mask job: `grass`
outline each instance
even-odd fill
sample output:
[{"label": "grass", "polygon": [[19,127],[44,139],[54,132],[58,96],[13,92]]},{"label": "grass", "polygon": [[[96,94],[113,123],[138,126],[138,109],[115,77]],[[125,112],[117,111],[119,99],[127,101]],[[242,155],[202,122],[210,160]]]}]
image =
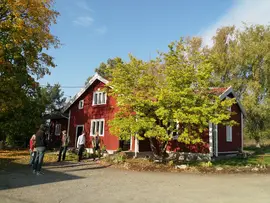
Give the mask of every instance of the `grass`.
[{"label": "grass", "polygon": [[[30,155],[28,150],[0,150],[0,169],[4,169],[12,166],[13,165],[28,165],[29,163]],[[58,152],[53,152],[47,151],[45,154],[44,159],[44,164],[56,162],[58,158]],[[66,157],[66,161],[76,161],[77,159],[77,155],[73,153],[69,152],[67,152]]]},{"label": "grass", "polygon": [[235,166],[239,167],[240,166],[255,166],[259,165],[270,166],[270,156],[260,155],[254,155],[250,157],[245,159],[241,158],[235,157],[228,159],[220,160],[213,162],[213,166],[231,166],[231,167]]}]

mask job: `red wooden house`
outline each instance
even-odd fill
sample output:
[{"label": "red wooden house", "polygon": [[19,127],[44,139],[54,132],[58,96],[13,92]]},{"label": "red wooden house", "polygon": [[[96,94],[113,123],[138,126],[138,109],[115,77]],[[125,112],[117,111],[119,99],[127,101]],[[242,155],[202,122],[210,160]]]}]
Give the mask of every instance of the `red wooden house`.
[{"label": "red wooden house", "polygon": [[[112,153],[121,147],[122,149],[137,152],[150,151],[150,146],[148,140],[139,141],[132,136],[129,142],[122,142],[115,136],[111,134],[109,130],[108,121],[113,118],[116,111],[117,111],[116,99],[107,95],[106,91],[104,91],[105,85],[109,82],[97,74],[96,74],[83,89],[81,89],[67,105],[64,110],[68,115],[68,119],[66,120],[67,126],[67,131],[71,139],[70,147],[75,147],[78,136],[84,131],[86,136],[86,147],[89,151],[91,148],[91,140],[97,130],[101,137],[103,145],[105,145],[108,152]],[[237,121],[239,125],[231,127],[230,126],[214,125],[210,123],[208,128],[203,136],[205,143],[200,146],[201,147],[189,145],[191,146],[184,145],[174,140],[171,141],[168,146],[168,151],[178,151],[198,153],[204,153],[211,156],[218,156],[222,154],[236,153],[243,148],[243,121],[245,112],[241,104],[238,102],[231,107],[231,110],[237,113],[231,118]],[[227,88],[215,88],[212,90],[218,94],[221,100],[226,99],[227,97],[231,98],[236,97],[231,87]],[[52,122],[57,122],[56,120],[52,120]]]}]

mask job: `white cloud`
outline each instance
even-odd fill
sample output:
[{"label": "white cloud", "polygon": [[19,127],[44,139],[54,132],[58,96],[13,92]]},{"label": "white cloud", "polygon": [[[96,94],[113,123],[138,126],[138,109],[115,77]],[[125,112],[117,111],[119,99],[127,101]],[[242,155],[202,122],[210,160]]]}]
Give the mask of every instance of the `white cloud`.
[{"label": "white cloud", "polygon": [[96,31],[97,33],[102,35],[106,34],[108,30],[106,26],[102,26],[102,27],[96,29]]},{"label": "white cloud", "polygon": [[77,25],[85,27],[89,27],[94,21],[94,19],[89,16],[79,16],[81,17],[77,17],[73,22],[76,26]]},{"label": "white cloud", "polygon": [[88,5],[85,1],[79,1],[75,3],[77,4],[76,5],[80,8],[87,11],[93,12],[93,11]]},{"label": "white cloud", "polygon": [[221,18],[217,20],[217,22],[205,29],[200,32],[200,34],[203,38],[204,39],[204,43],[210,45],[212,44],[212,38],[215,34],[217,29],[221,27],[230,25],[234,25],[239,28],[243,25],[243,21],[244,22],[248,24],[269,24],[270,22],[270,1],[268,0],[237,0],[233,5]]}]

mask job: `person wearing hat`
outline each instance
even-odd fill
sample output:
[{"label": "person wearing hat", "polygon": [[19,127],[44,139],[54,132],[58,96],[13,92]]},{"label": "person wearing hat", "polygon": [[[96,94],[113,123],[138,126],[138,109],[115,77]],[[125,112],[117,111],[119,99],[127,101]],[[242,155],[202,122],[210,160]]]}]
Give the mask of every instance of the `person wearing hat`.
[{"label": "person wearing hat", "polygon": [[[61,157],[62,157],[62,161],[64,161],[66,156],[66,153],[68,146],[70,140],[68,135],[67,134],[65,129],[64,131],[62,131],[61,145],[60,148],[58,157],[58,161],[56,162],[60,162],[61,161]],[[62,151],[63,153],[63,158],[62,155]]]}]

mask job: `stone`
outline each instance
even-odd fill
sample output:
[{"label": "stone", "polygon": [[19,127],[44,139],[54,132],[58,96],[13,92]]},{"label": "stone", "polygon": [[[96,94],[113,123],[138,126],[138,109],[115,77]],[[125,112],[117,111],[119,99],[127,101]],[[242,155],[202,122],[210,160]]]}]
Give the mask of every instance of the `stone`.
[{"label": "stone", "polygon": [[183,164],[184,165],[177,165],[176,168],[179,169],[184,170],[188,168],[188,166]]},{"label": "stone", "polygon": [[217,172],[218,171],[222,171],[224,169],[221,167],[216,167]]},{"label": "stone", "polygon": [[251,170],[257,172],[255,171],[259,171],[259,168],[255,167],[256,168],[252,168]]}]

